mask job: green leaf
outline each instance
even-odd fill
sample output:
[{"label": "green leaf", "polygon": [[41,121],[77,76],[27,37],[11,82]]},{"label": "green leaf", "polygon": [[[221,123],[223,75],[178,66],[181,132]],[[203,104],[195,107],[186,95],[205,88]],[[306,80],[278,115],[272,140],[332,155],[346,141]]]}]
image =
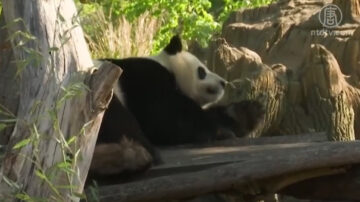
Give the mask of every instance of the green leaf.
[{"label": "green leaf", "polygon": [[0,123],[0,131],[4,130],[7,126],[8,128],[8,125],[3,123]]},{"label": "green leaf", "polygon": [[44,174],[42,174],[44,173],[39,170],[36,170],[35,173],[39,178],[46,181],[47,179],[46,175]]},{"label": "green leaf", "polygon": [[13,146],[13,149],[19,149],[27,145],[32,141],[30,140],[32,139],[29,138],[25,139],[19,142]]},{"label": "green leaf", "polygon": [[65,18],[62,16],[60,12],[58,12],[58,18],[61,22],[65,22]]},{"label": "green leaf", "polygon": [[58,51],[60,49],[57,47],[51,47],[50,46],[49,51],[54,52]]},{"label": "green leaf", "polygon": [[77,187],[78,186],[70,185],[57,185],[56,188],[61,189],[76,189]]},{"label": "green leaf", "polygon": [[69,145],[74,142],[77,138],[76,136],[72,136],[67,142],[68,146]]},{"label": "green leaf", "polygon": [[67,162],[61,162],[57,164],[57,167],[60,168],[67,168],[71,167],[71,164]]},{"label": "green leaf", "polygon": [[31,197],[27,194],[21,193],[19,193],[15,195],[15,198],[25,201],[31,201]]}]

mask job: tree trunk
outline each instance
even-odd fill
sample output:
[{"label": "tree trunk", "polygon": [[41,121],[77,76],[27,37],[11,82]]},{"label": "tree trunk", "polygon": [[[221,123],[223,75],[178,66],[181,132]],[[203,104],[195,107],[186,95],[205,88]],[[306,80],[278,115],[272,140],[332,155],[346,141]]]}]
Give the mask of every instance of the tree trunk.
[{"label": "tree trunk", "polygon": [[14,122],[12,122],[13,116],[17,110],[19,98],[19,84],[17,79],[15,75],[16,73],[16,66],[14,62],[14,58],[12,49],[10,43],[7,31],[4,27],[5,25],[4,17],[2,14],[0,17],[0,110],[7,113],[0,113],[0,124],[5,128],[0,131],[0,145],[6,145],[9,139],[13,126]]},{"label": "tree trunk", "polygon": [[[17,198],[31,197],[49,200],[65,201],[78,200],[78,194],[82,192],[89,167],[104,109],[111,97],[112,84],[119,78],[121,70],[113,65],[106,63],[97,71],[93,73],[93,65],[78,19],[75,6],[73,0],[57,0],[51,1],[35,0],[31,1],[13,0],[3,0],[4,18],[12,50],[10,51],[8,43],[1,37],[0,45],[7,47],[0,50],[8,55],[1,55],[0,72],[8,72],[6,77],[1,75],[0,85],[9,87],[8,91],[0,91],[2,98],[10,94],[13,103],[7,107],[16,114],[16,122],[10,136],[4,138],[3,143],[7,143],[7,150],[2,165],[2,186],[7,182],[15,182],[18,186],[10,185],[9,189],[18,193]],[[14,82],[10,78],[15,78],[18,85],[12,86]],[[5,98],[4,105],[12,103]],[[10,193],[1,193],[11,198]],[[7,35],[2,31],[0,36]],[[10,89],[15,91],[9,93]]]},{"label": "tree trunk", "polygon": [[[328,132],[330,140],[353,140],[360,137],[360,87],[359,56],[360,28],[357,20],[359,16],[360,0],[326,0],[318,1],[296,0],[280,0],[270,6],[238,11],[233,13],[223,27],[222,39],[215,41],[210,48],[209,67],[228,79],[232,85],[227,88],[227,97],[222,101],[226,103],[250,98],[260,100],[264,105],[267,112],[263,126],[252,136],[267,135],[280,135],[319,132]],[[338,25],[329,29],[319,16],[330,2],[341,8],[342,18],[339,11],[335,12]]]}]

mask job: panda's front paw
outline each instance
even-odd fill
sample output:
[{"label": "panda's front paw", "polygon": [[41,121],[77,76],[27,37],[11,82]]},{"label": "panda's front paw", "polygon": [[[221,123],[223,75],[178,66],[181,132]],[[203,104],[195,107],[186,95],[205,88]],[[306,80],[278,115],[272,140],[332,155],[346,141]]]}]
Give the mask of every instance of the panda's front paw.
[{"label": "panda's front paw", "polygon": [[227,110],[228,115],[232,117],[235,121],[237,125],[237,135],[240,136],[246,135],[248,133],[254,130],[264,118],[265,112],[263,105],[259,102],[254,100],[244,100],[230,105]]}]

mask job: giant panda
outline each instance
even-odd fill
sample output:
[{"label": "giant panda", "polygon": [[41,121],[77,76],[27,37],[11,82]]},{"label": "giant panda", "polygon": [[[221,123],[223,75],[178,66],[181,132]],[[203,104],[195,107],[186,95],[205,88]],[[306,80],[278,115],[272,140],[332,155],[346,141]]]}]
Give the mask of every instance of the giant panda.
[{"label": "giant panda", "polygon": [[[94,176],[109,176],[145,170],[153,164],[160,163],[162,159],[155,148],[159,146],[167,146],[194,143],[202,143],[225,137],[228,131],[244,135],[254,129],[261,120],[263,116],[262,106],[257,101],[244,101],[226,106],[208,107],[213,103],[219,101],[224,94],[224,88],[227,83],[224,79],[209,70],[200,60],[190,53],[183,50],[180,37],[176,35],[171,39],[169,44],[156,56],[119,59],[104,59],[117,65],[124,70],[114,88],[114,95],[105,113],[99,134],[98,139],[90,169],[90,173]],[[221,135],[221,131],[227,131]]]}]

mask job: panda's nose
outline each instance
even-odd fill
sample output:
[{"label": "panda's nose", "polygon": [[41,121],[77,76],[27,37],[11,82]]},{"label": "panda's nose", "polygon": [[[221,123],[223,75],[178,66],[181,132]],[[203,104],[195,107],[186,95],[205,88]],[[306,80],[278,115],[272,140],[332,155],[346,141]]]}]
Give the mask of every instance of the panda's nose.
[{"label": "panda's nose", "polygon": [[206,88],[206,92],[209,94],[217,94],[219,90],[219,88],[215,86],[211,86]]},{"label": "panda's nose", "polygon": [[220,81],[220,85],[224,88],[226,84],[225,81]]}]

